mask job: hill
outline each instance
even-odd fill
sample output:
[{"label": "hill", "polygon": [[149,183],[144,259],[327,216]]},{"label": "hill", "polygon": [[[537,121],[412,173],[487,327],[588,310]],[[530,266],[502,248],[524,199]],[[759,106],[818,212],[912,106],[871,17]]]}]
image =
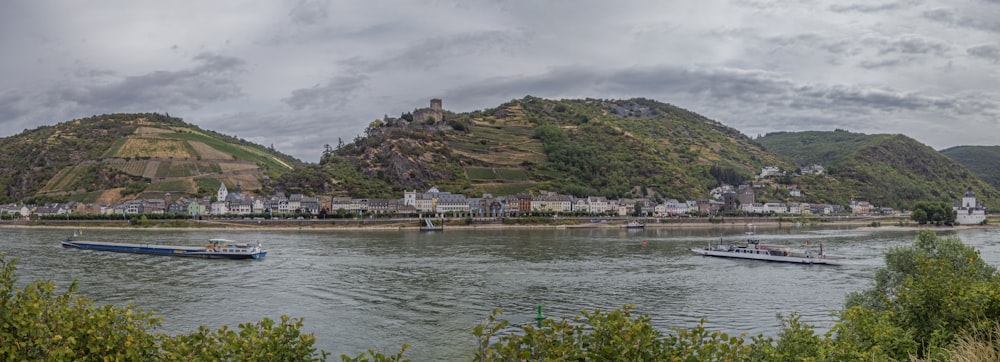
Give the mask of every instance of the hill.
[{"label": "hill", "polygon": [[529,191],[546,190],[581,196],[636,197],[694,199],[705,197],[709,189],[723,183],[736,184],[752,178],[764,164],[791,166],[791,162],[776,157],[736,130],[692,112],[667,104],[645,99],[613,100],[550,100],[527,96],[490,109],[466,113],[454,113],[444,110],[437,99],[429,107],[371,122],[364,136],[325,152],[319,164],[310,166],[303,172],[315,177],[287,174],[281,183],[288,187],[324,191],[338,190],[349,195],[367,195],[371,197],[398,197],[402,189],[424,190],[433,186],[445,191],[477,196],[483,193],[506,195]]},{"label": "hill", "polygon": [[799,165],[821,164],[827,169],[826,175],[802,175],[800,182],[802,188],[823,198],[843,203],[853,198],[872,202],[876,205],[903,208],[909,207],[915,200],[923,200],[951,202],[959,199],[970,186],[980,199],[990,207],[1000,206],[999,194],[995,187],[981,180],[966,167],[923,144],[904,135],[868,135],[837,130],[832,132],[785,132],[769,134],[755,140],[769,150],[790,158]]},{"label": "hill", "polygon": [[218,188],[220,180],[234,187],[238,183],[246,190],[260,189],[263,176],[276,177],[301,165],[301,161],[275,151],[232,137],[201,129],[170,115],[150,114],[112,114],[90,117],[24,131],[17,135],[0,139],[0,198],[6,202],[21,201],[73,200],[87,202],[104,201],[111,202],[140,195],[147,197],[159,197],[168,192],[178,195],[206,195]]},{"label": "hill", "polygon": [[1000,146],[958,146],[940,151],[944,155],[962,164],[980,178],[994,187],[1000,189]]}]

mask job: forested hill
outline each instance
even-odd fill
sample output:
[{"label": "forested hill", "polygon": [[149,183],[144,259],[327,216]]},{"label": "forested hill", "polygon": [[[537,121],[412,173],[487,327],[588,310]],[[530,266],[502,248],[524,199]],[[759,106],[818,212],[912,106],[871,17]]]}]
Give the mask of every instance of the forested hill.
[{"label": "forested hill", "polygon": [[959,199],[970,186],[979,199],[992,208],[1000,206],[1000,194],[995,187],[985,182],[964,166],[929,147],[904,135],[868,135],[837,130],[832,132],[786,132],[769,134],[755,140],[769,150],[788,157],[803,166],[818,164],[825,166],[828,177],[803,177],[801,182],[803,188],[833,200],[848,200],[852,198],[871,202],[878,206],[907,207],[914,201],[923,200],[951,202]]},{"label": "forested hill", "polygon": [[941,151],[941,153],[964,165],[980,178],[994,187],[1000,189],[1000,146],[959,146],[946,149]]},{"label": "forested hill", "polygon": [[452,113],[438,107],[422,108],[398,117],[387,117],[371,122],[364,136],[326,151],[320,163],[294,175],[289,173],[282,181],[285,186],[316,191],[340,191],[347,194],[374,197],[397,197],[402,189],[426,190],[433,185],[444,191],[476,195],[487,194],[510,195],[531,190],[545,190],[580,196],[636,197],[694,199],[706,197],[708,189],[723,183],[737,184],[751,180],[764,164],[791,167],[792,163],[766,151],[736,130],[692,112],[668,104],[646,99],[610,100],[593,99],[573,100],[551,100],[528,96],[488,109],[466,113]]},{"label": "forested hill", "polygon": [[0,202],[42,202],[51,201],[114,202],[139,196],[160,197],[167,193],[175,195],[206,195],[219,187],[219,181],[234,186],[238,183],[246,189],[260,188],[263,176],[276,177],[303,164],[293,157],[246,141],[200,128],[168,115],[146,113],[142,114],[109,114],[79,119],[50,126],[44,126],[0,139]]}]

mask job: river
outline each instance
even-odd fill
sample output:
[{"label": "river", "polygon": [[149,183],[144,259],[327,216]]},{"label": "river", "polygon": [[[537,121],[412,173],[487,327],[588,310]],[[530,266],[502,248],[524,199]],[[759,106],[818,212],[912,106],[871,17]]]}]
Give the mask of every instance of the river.
[{"label": "river", "polygon": [[[531,323],[537,304],[542,304],[546,317],[569,318],[583,310],[612,309],[633,303],[637,312],[649,315],[656,328],[691,327],[704,318],[709,329],[735,333],[775,335],[780,325],[776,314],[799,313],[804,321],[826,330],[835,320],[831,313],[841,307],[845,294],[871,286],[873,272],[883,265],[882,252],[886,247],[912,243],[914,232],[811,227],[757,230],[764,243],[800,246],[806,242],[823,243],[828,253],[850,258],[843,266],[801,265],[707,258],[689,251],[724,237],[728,241],[740,238],[743,229],[730,226],[710,230],[659,228],[632,230],[608,228],[576,229],[454,229],[433,233],[413,231],[285,230],[110,229],[86,230],[82,240],[201,245],[207,239],[217,237],[264,243],[269,255],[262,260],[208,260],[62,249],[58,242],[72,232],[66,229],[0,228],[0,252],[19,259],[16,274],[21,285],[36,279],[50,279],[63,288],[77,279],[80,292],[101,304],[131,304],[165,318],[159,332],[174,334],[193,331],[201,324],[214,329],[283,316],[304,317],[304,331],[317,335],[317,347],[332,353],[355,355],[369,349],[395,353],[404,342],[414,346],[403,355],[417,361],[462,361],[471,359],[476,342],[470,331],[497,307],[511,323]],[[969,229],[941,234],[957,234],[965,243],[977,247],[989,263],[1000,266],[1000,229]]]}]

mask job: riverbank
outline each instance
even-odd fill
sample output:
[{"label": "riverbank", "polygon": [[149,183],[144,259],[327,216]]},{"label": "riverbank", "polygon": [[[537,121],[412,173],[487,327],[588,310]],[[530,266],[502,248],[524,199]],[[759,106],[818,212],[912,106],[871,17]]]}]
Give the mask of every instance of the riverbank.
[{"label": "riverbank", "polygon": [[[405,230],[420,231],[422,224],[421,219],[403,219],[345,220],[341,219],[281,220],[150,220],[136,225],[125,221],[89,220],[60,220],[0,222],[0,228],[53,228],[76,229],[161,229],[252,230],[256,229],[284,231],[299,230],[339,231],[376,230]],[[924,229],[947,231],[980,228],[994,228],[998,223],[994,221],[986,225],[967,225],[949,226],[918,225],[909,220],[898,218],[821,217],[793,219],[758,217],[735,217],[731,218],[699,218],[641,219],[647,229],[746,229],[747,225],[752,225],[758,230],[821,226],[836,226],[868,231],[912,231]],[[544,229],[594,228],[607,229],[624,229],[629,219],[622,218],[597,221],[579,218],[560,218],[490,219],[486,222],[467,219],[442,219],[434,219],[435,224],[446,230]]]}]

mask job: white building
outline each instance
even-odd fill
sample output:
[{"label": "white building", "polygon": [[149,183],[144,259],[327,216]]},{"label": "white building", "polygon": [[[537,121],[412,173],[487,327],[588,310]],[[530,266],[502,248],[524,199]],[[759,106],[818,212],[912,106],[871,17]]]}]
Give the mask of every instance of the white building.
[{"label": "white building", "polygon": [[977,202],[975,195],[970,186],[962,199],[960,204],[953,205],[953,209],[957,212],[956,221],[957,223],[963,225],[973,225],[981,223],[986,219],[986,208],[981,204]]},{"label": "white building", "polygon": [[777,176],[781,175],[781,171],[779,167],[773,166],[764,166],[766,167],[762,167],[762,171],[760,175],[759,174],[759,178],[766,178],[772,176]]},{"label": "white building", "polygon": [[448,213],[446,212],[463,213],[469,211],[469,202],[465,196],[460,194],[453,194],[449,192],[443,192],[432,186],[427,192],[404,191],[403,205],[413,206],[419,212]]}]

